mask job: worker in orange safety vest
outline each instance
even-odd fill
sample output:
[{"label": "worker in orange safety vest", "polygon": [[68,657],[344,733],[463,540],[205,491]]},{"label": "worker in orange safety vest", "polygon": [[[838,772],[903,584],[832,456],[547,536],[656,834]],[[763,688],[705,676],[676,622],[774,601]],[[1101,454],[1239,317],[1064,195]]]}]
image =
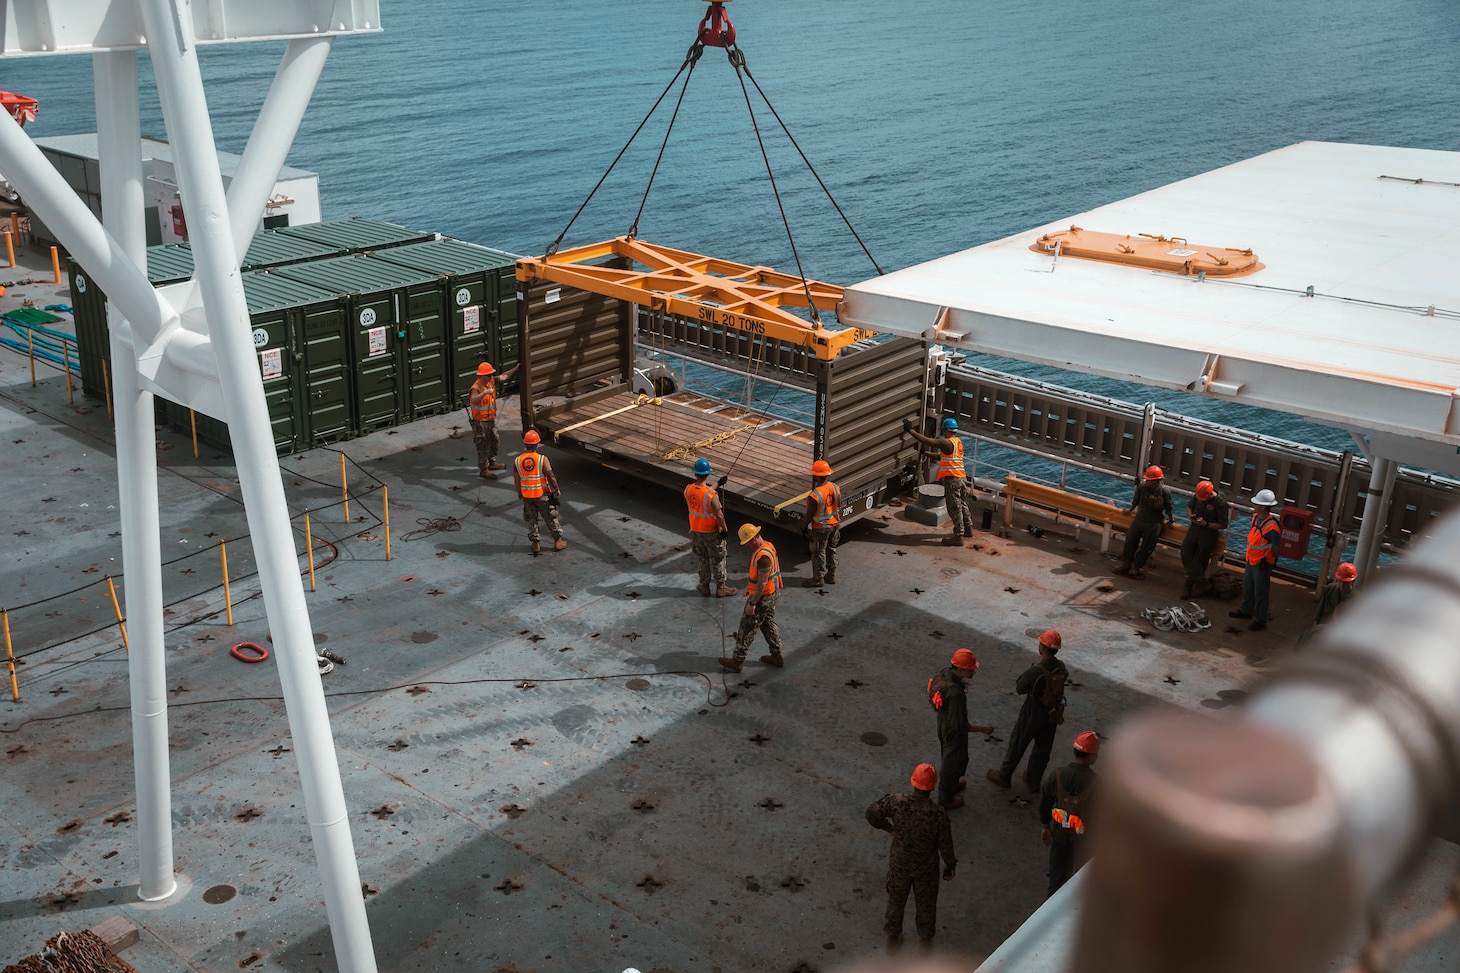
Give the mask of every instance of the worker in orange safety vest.
[{"label": "worker in orange safety vest", "polygon": [[739,528],[738,535],[741,546],[751,545],[749,581],[745,591],[746,603],[736,635],[733,658],[719,657],[716,662],[728,671],[740,673],[757,629],[763,633],[770,649],[770,653],[759,657],[763,663],[778,668],[784,665],[781,637],[774,616],[779,593],[783,586],[776,549],[763,537],[761,527],[746,523]]},{"label": "worker in orange safety vest", "polygon": [[833,469],[825,460],[816,460],[811,467],[813,485],[806,498],[803,533],[807,536],[812,562],[812,577],[802,581],[802,586],[819,588],[826,584],[836,584],[836,548],[840,538],[839,526],[842,501],[840,489],[830,478]]},{"label": "worker in orange safety vest", "polygon": [[1038,814],[1041,825],[1041,842],[1050,849],[1047,895],[1052,895],[1064,884],[1083,861],[1077,862],[1077,851],[1082,848],[1090,817],[1090,806],[1096,783],[1096,775],[1093,767],[1100,750],[1100,738],[1094,731],[1085,731],[1076,736],[1073,746],[1074,761],[1063,767],[1050,770],[1043,779]]},{"label": "worker in orange safety vest", "polygon": [[1239,609],[1228,613],[1231,618],[1249,619],[1248,630],[1259,631],[1265,629],[1268,623],[1271,574],[1278,557],[1278,548],[1281,536],[1280,522],[1273,512],[1278,500],[1270,489],[1262,489],[1253,498],[1253,513],[1246,544],[1246,566],[1243,577],[1242,600]]},{"label": "worker in orange safety vest", "polygon": [[542,440],[536,429],[528,429],[524,435],[525,451],[514,459],[514,477],[519,494],[522,499],[524,520],[527,524],[532,554],[540,554],[540,533],[538,525],[539,518],[545,521],[554,539],[554,549],[560,551],[568,547],[559,518],[560,491],[549,460],[537,450]]},{"label": "worker in orange safety vest", "polygon": [[949,417],[941,422],[942,437],[929,437],[915,430],[913,420],[903,419],[903,430],[923,446],[937,449],[939,458],[937,477],[944,490],[945,506],[951,521],[952,533],[940,542],[947,546],[963,546],[963,538],[972,536],[972,522],[967,499],[967,477],[962,440],[957,436],[958,426],[956,419]]},{"label": "worker in orange safety vest", "polygon": [[698,561],[698,591],[704,596],[729,597],[738,593],[738,589],[728,585],[726,564],[728,529],[716,484],[707,481],[714,471],[706,458],[698,458],[692,468],[696,479],[685,487],[684,496],[687,502],[692,549]]},{"label": "worker in orange safety vest", "polygon": [[468,394],[468,412],[477,454],[477,463],[480,477],[487,479],[497,479],[496,471],[504,470],[506,466],[496,460],[500,442],[496,426],[498,389],[499,383],[509,381],[521,365],[515,365],[505,372],[499,374],[490,362],[481,362],[477,368],[477,377]]}]

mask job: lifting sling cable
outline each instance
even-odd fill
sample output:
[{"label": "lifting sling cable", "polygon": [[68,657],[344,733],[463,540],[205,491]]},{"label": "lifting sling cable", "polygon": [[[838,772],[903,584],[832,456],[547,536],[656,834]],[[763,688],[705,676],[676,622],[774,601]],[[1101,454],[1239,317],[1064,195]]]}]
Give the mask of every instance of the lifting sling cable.
[{"label": "lifting sling cable", "polygon": [[853,226],[816,170],[749,70],[742,55],[741,62],[745,75],[751,82],[788,139],[829,200],[840,217],[874,267],[879,276],[885,273]]},{"label": "lifting sling cable", "polygon": [[545,250],[545,256],[550,256],[554,254],[574,223],[617,165],[669,92],[682,73],[688,68],[692,71],[695,64],[703,52],[703,44],[697,40],[690,48],[683,63],[624,145],[560,234]]}]

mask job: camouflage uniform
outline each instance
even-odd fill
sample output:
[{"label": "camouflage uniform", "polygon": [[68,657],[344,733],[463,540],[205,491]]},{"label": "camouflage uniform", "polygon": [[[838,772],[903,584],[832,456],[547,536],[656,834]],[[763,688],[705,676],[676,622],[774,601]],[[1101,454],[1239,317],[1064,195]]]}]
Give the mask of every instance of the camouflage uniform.
[{"label": "camouflage uniform", "polygon": [[1052,810],[1066,797],[1079,798],[1077,812],[1087,826],[1090,820],[1089,814],[1096,782],[1096,772],[1088,765],[1075,760],[1062,768],[1053,769],[1043,778],[1038,813],[1042,825],[1050,827],[1052,835],[1050,848],[1047,896],[1052,895],[1071,877],[1076,866],[1076,844],[1082,845],[1086,837],[1051,821]]},{"label": "camouflage uniform", "polygon": [[809,551],[811,556],[813,578],[824,579],[835,581],[837,562],[836,548],[839,542],[840,526],[833,526],[828,529],[812,527],[807,534]]},{"label": "camouflage uniform", "polygon": [[782,643],[780,634],[774,618],[779,591],[775,591],[761,596],[760,600],[755,604],[753,614],[749,615],[742,613],[736,636],[733,658],[736,663],[743,663],[758,629],[763,633],[772,655],[778,657],[782,656]]},{"label": "camouflage uniform", "polygon": [[940,878],[938,864],[941,855],[945,870],[957,866],[948,816],[944,810],[933,803],[927,793],[916,791],[910,794],[887,795],[870,805],[864,813],[868,823],[893,835],[890,852],[886,885],[888,897],[883,931],[889,936],[901,936],[906,902],[910,891],[915,899],[915,922],[919,938],[931,939],[936,931],[936,903]]},{"label": "camouflage uniform", "polygon": [[703,588],[714,585],[719,586],[727,586],[727,543],[718,531],[710,532],[691,531],[692,550],[698,562],[699,585]]},{"label": "camouflage uniform", "polygon": [[930,681],[928,688],[931,703],[933,694],[937,693],[942,705],[933,702],[937,716],[937,729],[941,747],[941,757],[938,772],[938,800],[945,805],[952,800],[957,790],[959,780],[965,773],[968,763],[968,717],[965,684],[952,667],[941,669]]},{"label": "camouflage uniform", "polygon": [[524,520],[527,524],[529,540],[534,543],[540,542],[539,518],[544,520],[555,541],[563,538],[563,531],[558,514],[558,504],[549,502],[549,496],[530,498],[522,498]]}]

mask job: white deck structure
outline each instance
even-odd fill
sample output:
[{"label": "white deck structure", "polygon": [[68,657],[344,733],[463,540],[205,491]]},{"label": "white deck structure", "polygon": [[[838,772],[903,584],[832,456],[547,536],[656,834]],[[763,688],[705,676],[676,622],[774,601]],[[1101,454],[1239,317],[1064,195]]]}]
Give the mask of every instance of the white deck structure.
[{"label": "white deck structure", "polygon": [[[1460,475],[1460,275],[1454,268],[1460,245],[1460,152],[1304,142],[847,288],[842,322],[882,332],[937,340],[944,345],[1280,410],[1351,429],[1375,467],[1371,492],[1385,494],[1398,462]],[[1238,279],[1202,279],[1038,252],[1030,247],[1040,235],[1075,225],[1090,231],[1186,238],[1193,249],[1252,248],[1265,269]],[[1366,511],[1358,558],[1361,571],[1377,558],[1381,503]]]}]

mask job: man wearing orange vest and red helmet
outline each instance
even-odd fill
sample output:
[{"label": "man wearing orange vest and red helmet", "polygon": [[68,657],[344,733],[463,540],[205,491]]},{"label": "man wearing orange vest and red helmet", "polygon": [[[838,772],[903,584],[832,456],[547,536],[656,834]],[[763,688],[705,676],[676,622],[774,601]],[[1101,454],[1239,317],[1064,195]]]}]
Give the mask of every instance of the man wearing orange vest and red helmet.
[{"label": "man wearing orange vest and red helmet", "polygon": [[1094,731],[1085,731],[1076,736],[1073,746],[1074,761],[1064,767],[1051,770],[1043,779],[1038,811],[1042,843],[1050,849],[1047,896],[1051,896],[1070,878],[1077,866],[1077,850],[1083,843],[1082,837],[1087,831],[1091,802],[1096,784],[1096,775],[1093,768],[1100,750],[1100,739]]},{"label": "man wearing orange vest and red helmet", "polygon": [[1128,575],[1136,580],[1144,578],[1143,567],[1153,553],[1159,540],[1163,522],[1174,523],[1173,502],[1170,492],[1163,485],[1163,473],[1160,466],[1149,466],[1134,491],[1132,504],[1124,512],[1134,515],[1126,534],[1123,551],[1113,570],[1115,574]]},{"label": "man wearing orange vest and red helmet", "polygon": [[539,517],[545,521],[554,539],[554,549],[560,551],[567,547],[558,513],[560,490],[549,461],[537,448],[542,441],[536,429],[528,429],[524,435],[525,451],[514,459],[514,477],[519,494],[522,498],[524,520],[527,524],[532,553],[536,556],[540,551]]},{"label": "man wearing orange vest and red helmet", "polygon": [[757,629],[763,633],[770,649],[769,654],[760,656],[762,663],[779,668],[784,665],[781,637],[774,616],[779,593],[783,586],[776,549],[764,538],[760,527],[744,523],[737,532],[741,545],[753,544],[750,557],[749,580],[745,593],[746,605],[739,624],[732,658],[719,657],[716,662],[729,671],[740,673]]},{"label": "man wearing orange vest and red helmet", "polygon": [[965,787],[963,776],[968,764],[968,733],[991,734],[994,726],[970,724],[968,718],[965,682],[980,668],[975,654],[967,648],[959,648],[953,654],[949,665],[930,678],[927,685],[929,700],[937,715],[937,729],[941,750],[939,804],[949,808],[963,807],[964,798],[956,793]]},{"label": "man wearing orange vest and red helmet", "polygon": [[886,885],[888,899],[884,919],[887,952],[894,955],[901,946],[906,902],[910,891],[915,901],[915,925],[920,938],[919,952],[929,953],[936,930],[936,909],[940,855],[943,863],[942,879],[946,881],[954,878],[957,863],[951,833],[951,825],[945,812],[929,799],[939,777],[931,764],[921,763],[911,774],[912,794],[886,795],[869,806],[863,813],[869,825],[892,834]]},{"label": "man wearing orange vest and red helmet", "polygon": [[1280,521],[1272,512],[1277,505],[1277,500],[1272,490],[1262,489],[1253,498],[1253,513],[1246,544],[1246,567],[1243,577],[1242,600],[1238,609],[1228,613],[1231,618],[1250,619],[1248,630],[1259,631],[1265,629],[1268,623],[1271,573],[1277,560],[1281,531]]},{"label": "man wearing orange vest and red helmet", "polygon": [[1038,791],[1051,753],[1057,728],[1063,722],[1065,705],[1064,688],[1068,680],[1068,671],[1056,655],[1062,647],[1062,639],[1058,631],[1049,628],[1038,637],[1038,661],[1023,672],[1016,681],[1016,692],[1024,697],[1001,767],[987,771],[986,778],[1002,787],[1010,788],[1014,773],[1026,750],[1033,744],[1024,778],[1025,783],[1031,791]]},{"label": "man wearing orange vest and red helmet", "polygon": [[813,577],[802,581],[802,587],[817,587],[836,583],[836,546],[839,542],[841,494],[838,486],[829,479],[833,471],[825,460],[816,460],[811,467],[813,486],[807,496],[804,520],[811,554]]},{"label": "man wearing orange vest and red helmet", "polygon": [[508,381],[517,371],[520,364],[499,375],[491,363],[482,361],[477,367],[477,378],[469,391],[468,404],[469,419],[477,452],[477,462],[481,478],[495,479],[497,470],[504,470],[506,466],[496,460],[500,443],[496,427],[497,411],[498,383]]},{"label": "man wearing orange vest and red helmet", "polygon": [[726,542],[728,530],[717,488],[707,481],[713,470],[707,458],[696,459],[693,469],[695,480],[686,487],[684,493],[688,508],[692,546],[698,562],[699,592],[706,596],[713,594],[717,597],[733,596],[739,589],[727,585],[726,556]]}]

